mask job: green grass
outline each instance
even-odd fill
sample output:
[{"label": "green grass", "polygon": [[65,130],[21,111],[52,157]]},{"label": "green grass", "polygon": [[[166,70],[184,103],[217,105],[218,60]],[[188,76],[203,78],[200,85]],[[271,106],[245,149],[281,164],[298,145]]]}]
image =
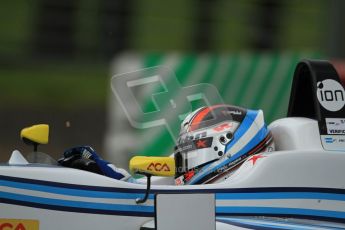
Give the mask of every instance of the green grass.
[{"label": "green grass", "polygon": [[41,106],[67,108],[78,106],[80,107],[89,106],[104,106],[110,87],[108,69],[108,65],[68,64],[64,63],[60,64],[55,63],[54,65],[45,63],[44,65],[40,64],[30,65],[30,67],[24,66],[5,68],[0,68],[0,106],[4,107],[31,106]]},{"label": "green grass", "polygon": [[26,52],[30,50],[30,42],[33,30],[33,23],[35,11],[35,8],[37,4],[36,0],[29,1],[23,0],[16,0],[12,1],[3,1],[0,8],[0,56],[9,57],[13,58],[22,55]]}]

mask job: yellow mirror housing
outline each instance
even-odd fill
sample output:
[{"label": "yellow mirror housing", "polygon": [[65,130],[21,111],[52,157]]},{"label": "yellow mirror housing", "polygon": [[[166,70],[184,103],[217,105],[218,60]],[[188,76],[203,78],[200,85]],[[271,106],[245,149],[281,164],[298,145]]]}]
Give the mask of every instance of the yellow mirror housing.
[{"label": "yellow mirror housing", "polygon": [[39,125],[34,125],[30,127],[25,128],[21,130],[20,136],[22,139],[26,139],[34,143],[39,144],[47,144],[49,140],[49,125],[45,124],[37,124]]},{"label": "yellow mirror housing", "polygon": [[176,175],[175,174],[175,162],[174,158],[170,157],[152,157],[138,156],[134,156],[130,161],[129,166],[130,170],[133,174],[138,173],[147,174],[155,176],[164,176],[168,177]]}]

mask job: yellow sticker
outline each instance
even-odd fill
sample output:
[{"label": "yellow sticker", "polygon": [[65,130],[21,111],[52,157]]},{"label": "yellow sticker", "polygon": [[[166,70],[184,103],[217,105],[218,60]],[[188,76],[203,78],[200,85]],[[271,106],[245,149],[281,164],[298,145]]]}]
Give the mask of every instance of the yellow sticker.
[{"label": "yellow sticker", "polygon": [[151,175],[158,176],[174,176],[175,174],[175,162],[174,158],[170,157],[154,157],[138,156],[134,156],[130,161],[130,165],[129,163],[130,170],[134,173],[147,173]]},{"label": "yellow sticker", "polygon": [[0,230],[39,230],[39,221],[37,220],[19,219],[0,219]]}]

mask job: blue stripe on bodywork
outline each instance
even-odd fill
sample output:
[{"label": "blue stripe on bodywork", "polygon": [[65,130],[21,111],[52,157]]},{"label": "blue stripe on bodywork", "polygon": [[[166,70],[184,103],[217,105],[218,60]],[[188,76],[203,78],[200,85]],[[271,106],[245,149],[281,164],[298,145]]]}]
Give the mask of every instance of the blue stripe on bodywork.
[{"label": "blue stripe on bodywork", "polygon": [[320,193],[316,192],[269,192],[265,193],[254,193],[256,194],[250,193],[217,193],[216,195],[216,199],[219,200],[239,200],[246,199],[244,200],[266,199],[306,199],[327,200],[332,200],[345,201],[345,195],[339,194]]},{"label": "blue stripe on bodywork", "polygon": [[[282,192],[314,192],[323,193],[340,194],[345,195],[345,189],[333,188],[309,187],[260,187],[238,188],[220,188],[204,189],[205,185],[194,185],[195,189],[182,189],[185,187],[181,186],[178,190],[160,189],[151,189],[152,193],[213,193],[220,193],[218,194],[227,193],[262,193],[273,192],[277,193]],[[24,184],[28,184],[30,186],[43,185],[51,188],[50,192],[51,191],[55,192],[57,188],[60,188],[68,190],[75,190],[82,191],[86,190],[95,192],[128,193],[132,193],[141,194],[145,193],[145,189],[131,188],[108,187],[85,185],[73,184],[40,180],[23,178],[7,176],[0,175],[0,180],[10,182],[16,182]]]},{"label": "blue stripe on bodywork", "polygon": [[19,194],[15,194],[6,192],[0,192],[0,197],[6,199],[14,200],[18,200],[26,202],[36,203],[49,205],[69,207],[80,208],[92,209],[111,210],[124,211],[147,212],[153,212],[154,210],[153,206],[135,205],[114,204],[79,201],[63,200],[59,199],[39,197]]},{"label": "blue stripe on bodywork", "polygon": [[[221,200],[228,199],[296,199],[300,198],[305,199],[314,199],[337,200],[345,201],[345,189],[339,189],[292,187],[286,187],[242,188],[233,188],[211,189],[190,189],[186,190],[182,188],[179,190],[162,190],[152,189],[150,196],[152,200],[155,193],[216,193],[216,198]],[[21,182],[16,182],[16,180],[21,178],[8,177],[7,180],[0,180],[0,185],[18,189],[24,189],[41,192],[46,192],[54,194],[66,195],[82,197],[99,198],[122,199],[134,199],[144,195],[146,189],[133,189],[129,188],[120,190],[121,192],[112,191],[106,192],[100,189],[109,187],[99,187],[98,185],[94,191],[93,188],[86,189],[81,184],[80,189],[77,189],[77,185],[75,185],[71,188],[59,187],[59,183],[49,186],[47,185],[35,184],[41,181],[31,180],[27,183]],[[139,193],[133,193],[134,190]]]},{"label": "blue stripe on bodywork", "polygon": [[[234,191],[233,193],[231,189],[226,193],[217,193],[217,190],[212,191],[206,191],[216,193],[216,199],[223,200],[245,199],[249,200],[256,199],[315,199],[332,200],[336,200],[345,201],[345,195],[343,194],[326,193],[316,192],[292,192],[294,191],[286,192],[282,191],[278,192],[250,192],[246,193],[245,191],[239,193]],[[46,192],[54,194],[74,196],[81,197],[98,198],[121,199],[135,199],[144,195],[144,191],[141,193],[127,193],[95,191],[75,189],[70,189],[55,187],[23,183],[0,180],[0,185],[18,189],[24,189],[41,192]],[[170,190],[166,190],[165,193],[187,192],[186,190],[182,191]],[[154,194],[150,194],[148,199],[153,199]],[[203,192],[202,190],[193,192]]]},{"label": "blue stripe on bodywork", "polygon": [[[6,202],[6,200],[16,201],[17,199],[19,205],[24,202],[30,203],[29,207],[38,207],[48,205],[54,209],[58,210],[71,211],[69,208],[78,212],[97,213],[103,213],[107,214],[110,210],[114,214],[118,214],[115,212],[126,212],[128,213],[133,212],[141,215],[143,214],[147,216],[153,215],[154,211],[154,206],[131,205],[98,203],[81,201],[73,201],[38,197],[4,192],[0,192],[0,202],[16,204],[15,202]],[[217,216],[228,215],[239,215],[243,214],[258,215],[273,215],[277,214],[282,215],[290,215],[313,216],[334,218],[343,219],[345,218],[345,212],[322,210],[309,209],[291,208],[265,207],[255,207],[247,206],[243,207],[233,206],[225,206],[221,207],[217,206],[216,209]]]},{"label": "blue stripe on bodywork", "polygon": [[[102,198],[125,199],[135,199],[140,196],[144,195],[145,190],[142,190],[142,193],[137,193],[115,192],[111,192],[97,191],[87,190],[75,189],[56,187],[42,185],[23,183],[19,182],[15,182],[4,180],[0,180],[0,185],[5,186],[11,187],[19,189],[25,189],[43,192],[45,192],[57,194],[74,196],[83,197]],[[150,195],[149,199],[153,199],[153,195]]]},{"label": "blue stripe on bodywork", "polygon": [[271,224],[267,224],[251,223],[236,221],[235,221],[224,219],[217,220],[219,219],[216,220],[219,222],[225,223],[230,225],[239,227],[247,229],[254,229],[252,228],[259,230],[267,230],[282,229],[289,230],[287,229],[300,230],[305,230],[305,227],[297,227],[295,224],[292,229],[292,226],[283,226]]},{"label": "blue stripe on bodywork", "polygon": [[[85,185],[56,182],[40,180],[32,179],[7,176],[0,175],[0,180],[17,182],[22,183],[37,185],[50,186],[62,188],[74,189],[89,190],[95,191],[116,192],[137,193],[145,192],[145,189],[133,188],[110,187],[100,186]],[[23,165],[21,167],[31,168],[31,166]],[[110,178],[106,177],[104,177],[108,179]]]},{"label": "blue stripe on bodywork", "polygon": [[250,217],[221,217],[215,219],[220,222],[248,228],[258,227],[263,227],[269,229],[293,229],[302,230],[306,229],[306,227],[314,229],[330,229],[334,230],[339,229],[344,229],[344,227],[338,227],[333,224],[331,225],[326,222],[314,222],[310,221],[306,222],[297,221],[292,219],[289,220],[281,218],[281,219],[274,218]]},{"label": "blue stripe on bodywork", "polygon": [[326,217],[344,219],[345,217],[345,212],[334,211],[322,210],[307,209],[297,208],[290,208],[268,207],[255,207],[247,206],[241,207],[235,206],[237,207],[216,207],[216,214],[219,215],[236,215],[245,214],[262,215],[281,214],[292,215],[311,216]]},{"label": "blue stripe on bodywork", "polygon": [[51,205],[47,204],[35,203],[24,201],[15,200],[0,198],[0,203],[10,204],[18,206],[30,207],[35,208],[48,210],[61,211],[67,212],[82,213],[98,214],[105,215],[116,215],[125,216],[146,217],[153,217],[155,213],[151,212],[142,212],[130,211],[108,210],[92,209],[77,207],[71,207],[61,206]]},{"label": "blue stripe on bodywork", "polygon": [[[52,198],[45,198],[41,197],[17,194],[6,192],[0,192],[0,203],[6,203],[32,207],[73,212],[106,214],[119,215],[146,216],[152,216],[154,212],[153,206],[149,206],[117,204],[109,204],[97,202],[79,201],[74,201]],[[215,193],[217,200],[264,199],[307,199],[334,200],[345,201],[345,190],[341,189],[309,188],[293,188],[262,188],[220,189],[201,189],[185,190],[181,188],[181,190],[151,190],[150,198],[153,199],[154,193]],[[144,190],[132,189],[128,189],[129,193],[125,193],[124,188],[121,193],[113,192],[106,192],[99,190],[89,190],[83,191],[84,187],[77,189],[78,185],[73,185],[73,189],[63,187],[59,187],[60,183],[50,182],[57,186],[51,186],[34,183],[41,181],[30,180],[30,183],[11,181],[9,176],[6,181],[2,175],[1,186],[6,186],[10,188],[23,189],[40,192],[47,192],[53,194],[71,195],[74,196],[95,198],[134,199],[143,196],[143,193],[131,193],[131,190],[140,191],[144,192]],[[217,215],[236,215],[240,214],[253,215],[301,215],[333,218],[337,218],[344,222],[345,216],[345,212],[288,208],[254,207],[234,207],[230,206],[220,207],[216,207]],[[23,181],[23,178],[11,178],[14,180]]]}]

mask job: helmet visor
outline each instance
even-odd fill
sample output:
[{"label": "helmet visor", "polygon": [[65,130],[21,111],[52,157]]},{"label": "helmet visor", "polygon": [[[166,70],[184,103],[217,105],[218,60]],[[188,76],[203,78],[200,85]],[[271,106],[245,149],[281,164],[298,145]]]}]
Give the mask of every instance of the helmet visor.
[{"label": "helmet visor", "polygon": [[182,133],[200,130],[214,126],[223,122],[229,121],[242,122],[246,114],[246,110],[242,108],[238,107],[231,106],[227,106],[217,105],[219,106],[207,107],[206,107],[197,114],[191,119],[191,122],[187,123],[188,127],[181,129]]}]

